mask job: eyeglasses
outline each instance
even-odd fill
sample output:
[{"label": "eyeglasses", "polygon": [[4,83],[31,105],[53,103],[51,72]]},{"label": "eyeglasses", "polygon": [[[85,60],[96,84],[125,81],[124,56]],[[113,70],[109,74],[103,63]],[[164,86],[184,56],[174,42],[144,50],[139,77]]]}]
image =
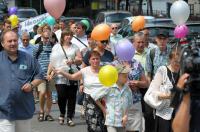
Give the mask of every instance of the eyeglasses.
[{"label": "eyeglasses", "polygon": [[108,44],[108,40],[104,40],[100,41],[103,45],[107,45]]},{"label": "eyeglasses", "polygon": [[117,29],[119,28],[117,27],[112,27],[112,30]]},{"label": "eyeglasses", "polygon": [[22,41],[29,41],[29,39],[22,39]]}]

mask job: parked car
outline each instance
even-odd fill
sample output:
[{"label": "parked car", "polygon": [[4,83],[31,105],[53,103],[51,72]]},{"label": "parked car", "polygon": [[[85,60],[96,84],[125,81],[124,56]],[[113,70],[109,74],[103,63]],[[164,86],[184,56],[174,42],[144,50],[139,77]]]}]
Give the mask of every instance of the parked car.
[{"label": "parked car", "polygon": [[[147,29],[149,29],[149,36],[150,42],[154,42],[154,39],[158,30],[158,29],[162,29],[168,31],[169,33],[169,37],[171,41],[174,37],[174,33],[173,35],[174,29],[174,25],[167,24],[169,25],[163,24],[155,24],[149,23],[151,24],[146,24],[145,27]],[[134,34],[134,33],[132,29],[131,24],[125,26],[120,29],[119,29],[118,33],[122,35],[124,37],[129,39],[133,39],[132,38]]]},{"label": "parked car", "polygon": [[[134,19],[134,16],[130,17],[127,17],[122,20],[120,24],[120,27],[125,27],[123,26],[127,25],[131,24]],[[152,22],[155,18],[156,17],[150,16],[144,16],[147,23]]]},{"label": "parked car", "polygon": [[73,21],[78,22],[82,20],[86,20],[90,23],[90,27],[88,31],[86,32],[91,32],[93,28],[93,24],[92,20],[87,17],[69,17],[61,16],[61,18],[60,19],[66,23],[70,21],[71,20],[75,20]]},{"label": "parked car", "polygon": [[95,24],[103,23],[112,24],[110,23],[115,23],[119,25],[122,20],[127,17],[131,17],[132,16],[131,12],[125,11],[101,11],[103,12],[99,12],[97,15],[97,17],[95,21]]},{"label": "parked car", "polygon": [[192,40],[192,39],[196,38],[200,39],[200,22],[187,22],[186,25],[189,29],[189,32],[187,36],[188,40]]},{"label": "parked car", "polygon": [[38,14],[37,10],[33,8],[27,7],[22,7],[18,8],[16,15],[18,16],[20,22],[24,21],[32,17],[36,17]]}]

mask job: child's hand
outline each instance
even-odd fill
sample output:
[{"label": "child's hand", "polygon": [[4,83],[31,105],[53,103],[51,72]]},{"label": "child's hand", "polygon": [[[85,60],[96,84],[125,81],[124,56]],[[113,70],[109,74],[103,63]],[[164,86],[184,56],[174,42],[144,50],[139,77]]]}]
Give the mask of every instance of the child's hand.
[{"label": "child's hand", "polygon": [[122,119],[122,123],[123,127],[125,127],[128,120],[128,119],[127,115],[124,115]]},{"label": "child's hand", "polygon": [[54,69],[53,71],[56,75],[63,74],[64,71],[61,69]]}]

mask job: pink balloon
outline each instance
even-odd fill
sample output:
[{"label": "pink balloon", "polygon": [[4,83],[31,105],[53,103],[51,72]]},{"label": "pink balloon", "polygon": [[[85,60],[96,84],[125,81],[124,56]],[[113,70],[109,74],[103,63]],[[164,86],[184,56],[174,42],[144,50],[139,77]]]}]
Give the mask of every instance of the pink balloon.
[{"label": "pink balloon", "polygon": [[183,38],[188,34],[189,30],[187,26],[185,25],[179,25],[181,26],[176,26],[175,30],[174,31],[174,36],[177,38]]},{"label": "pink balloon", "polygon": [[47,12],[56,19],[60,18],[60,17],[64,11],[65,9],[66,4],[66,0],[44,0],[44,6]]}]

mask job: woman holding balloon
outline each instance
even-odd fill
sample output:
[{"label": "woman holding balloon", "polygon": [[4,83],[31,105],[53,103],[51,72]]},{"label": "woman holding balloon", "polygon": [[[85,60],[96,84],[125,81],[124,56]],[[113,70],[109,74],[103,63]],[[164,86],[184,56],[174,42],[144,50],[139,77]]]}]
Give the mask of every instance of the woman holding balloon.
[{"label": "woman holding balloon", "polygon": [[78,73],[71,74],[59,69],[54,70],[57,75],[61,74],[62,75],[67,78],[71,80],[83,80],[83,84],[80,85],[84,85],[85,100],[85,104],[86,110],[85,109],[86,122],[88,126],[88,131],[91,132],[106,132],[107,130],[105,125],[104,124],[104,117],[103,113],[99,107],[91,97],[90,94],[94,92],[95,91],[100,91],[105,90],[105,87],[100,83],[98,75],[100,68],[100,53],[96,51],[93,51],[89,53],[89,60],[90,66],[84,68],[77,72]]}]

